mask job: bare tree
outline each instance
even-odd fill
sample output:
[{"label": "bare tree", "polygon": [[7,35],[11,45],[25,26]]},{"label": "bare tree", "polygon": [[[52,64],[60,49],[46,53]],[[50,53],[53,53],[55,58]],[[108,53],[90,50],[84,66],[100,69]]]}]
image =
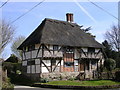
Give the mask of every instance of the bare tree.
[{"label": "bare tree", "polygon": [[22,54],[21,50],[17,50],[17,49],[21,43],[25,40],[25,36],[20,36],[16,38],[15,39],[12,44],[11,49],[14,54],[15,55],[20,59],[22,59]]},{"label": "bare tree", "polygon": [[1,37],[0,42],[0,55],[8,43],[12,40],[14,35],[15,29],[10,23],[6,22],[4,21],[6,20],[2,20],[0,23],[0,39]]},{"label": "bare tree", "polygon": [[111,30],[106,32],[105,37],[106,35],[106,38],[114,50],[118,51],[119,53],[120,51],[120,26],[114,25],[111,27]]}]

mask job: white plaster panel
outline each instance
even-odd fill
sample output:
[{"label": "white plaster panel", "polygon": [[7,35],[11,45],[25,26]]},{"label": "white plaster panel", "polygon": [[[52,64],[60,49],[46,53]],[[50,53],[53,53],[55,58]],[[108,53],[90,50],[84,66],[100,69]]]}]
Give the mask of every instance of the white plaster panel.
[{"label": "white plaster panel", "polygon": [[102,57],[102,53],[100,52],[97,56],[97,58],[101,58]]},{"label": "white plaster panel", "polygon": [[52,54],[48,51],[44,51],[44,57],[50,57],[51,55]]},{"label": "white plaster panel", "polygon": [[61,60],[61,64],[62,66],[64,62],[62,61],[64,60]]},{"label": "white plaster panel", "polygon": [[32,73],[35,73],[35,65],[32,65]]},{"label": "white plaster panel", "polygon": [[78,72],[78,66],[73,67],[75,68],[75,72]]},{"label": "white plaster panel", "polygon": [[78,51],[75,49],[74,58],[75,59],[79,59],[80,56]]},{"label": "white plaster panel", "polygon": [[30,73],[30,66],[27,66],[27,73]]},{"label": "white plaster panel", "polygon": [[59,53],[58,51],[57,57],[63,57],[63,52],[61,50]]},{"label": "white plaster panel", "polygon": [[42,57],[42,50],[40,48],[38,55],[38,57]]},{"label": "white plaster panel", "polygon": [[83,48],[81,49],[85,52],[88,52],[88,48]]},{"label": "white plaster panel", "polygon": [[35,64],[40,64],[40,59],[35,59]]},{"label": "white plaster panel", "polygon": [[25,52],[26,58],[26,59],[30,59],[31,57],[31,52]]},{"label": "white plaster panel", "polygon": [[48,49],[49,49],[49,45],[45,45]]},{"label": "white plaster panel", "polygon": [[53,50],[53,46],[51,44],[49,47],[50,50]]},{"label": "white plaster panel", "polygon": [[42,73],[46,73],[49,72],[46,67],[42,67]]},{"label": "white plaster panel", "polygon": [[74,65],[78,65],[78,60],[74,60]]},{"label": "white plaster panel", "polygon": [[36,65],[36,73],[40,73],[40,65]]},{"label": "white plaster panel", "polygon": [[95,53],[96,53],[101,49],[95,49]]},{"label": "white plaster panel", "polygon": [[84,58],[86,57],[83,52],[82,54],[81,52],[81,57]]},{"label": "white plaster panel", "polygon": [[23,52],[22,55],[23,53],[23,60],[25,60],[25,56]]},{"label": "white plaster panel", "polygon": [[32,58],[36,58],[38,50],[33,50],[32,53]]},{"label": "white plaster panel", "polygon": [[27,65],[27,61],[22,61],[22,66],[26,66]]},{"label": "white plaster panel", "polygon": [[44,57],[63,57],[63,53],[62,52],[54,51],[54,55],[52,50],[51,53],[48,51],[44,51]]},{"label": "white plaster panel", "polygon": [[59,65],[58,62],[61,60],[56,60],[56,65],[58,64],[59,67],[60,66],[60,62]]},{"label": "white plaster panel", "polygon": [[35,44],[35,49],[39,49],[40,45],[41,44]]},{"label": "white plaster panel", "polygon": [[[51,65],[51,61],[49,60],[42,60],[45,64],[45,65],[50,66]],[[43,63],[42,66],[44,66],[44,65]]]}]

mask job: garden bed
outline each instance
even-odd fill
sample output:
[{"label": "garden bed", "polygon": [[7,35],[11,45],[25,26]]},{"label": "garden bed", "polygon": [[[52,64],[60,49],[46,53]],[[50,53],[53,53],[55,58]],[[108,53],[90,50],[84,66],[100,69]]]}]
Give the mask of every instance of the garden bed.
[{"label": "garden bed", "polygon": [[47,88],[52,88],[67,89],[101,89],[116,88],[120,88],[120,82],[117,82],[109,80],[96,80],[92,81],[53,81],[46,83],[36,83],[32,86]]}]

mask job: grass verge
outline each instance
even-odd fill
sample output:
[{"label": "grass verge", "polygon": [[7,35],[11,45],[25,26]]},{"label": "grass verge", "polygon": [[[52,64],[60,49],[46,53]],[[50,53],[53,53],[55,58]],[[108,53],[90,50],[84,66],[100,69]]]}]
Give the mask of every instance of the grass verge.
[{"label": "grass verge", "polygon": [[94,80],[90,81],[53,81],[46,83],[43,84],[52,85],[68,85],[71,86],[69,85],[74,86],[99,86],[112,85],[120,85],[120,82],[116,82],[111,80]]}]

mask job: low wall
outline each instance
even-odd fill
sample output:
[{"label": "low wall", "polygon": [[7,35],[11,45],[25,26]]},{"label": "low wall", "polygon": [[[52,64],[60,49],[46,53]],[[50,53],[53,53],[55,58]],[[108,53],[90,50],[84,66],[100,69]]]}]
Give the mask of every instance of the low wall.
[{"label": "low wall", "polygon": [[41,74],[41,78],[46,78],[50,80],[64,80],[75,79],[79,74],[79,72],[61,72],[63,73],[57,72],[56,73],[54,72],[52,73],[43,73]]},{"label": "low wall", "polygon": [[31,78],[32,80],[37,81],[41,80],[42,79],[50,81],[57,80],[76,80],[74,79],[81,80],[93,80],[94,77],[94,80],[96,76],[93,76],[92,72],[84,72],[86,73],[82,72],[54,72],[50,73],[42,73],[41,75],[39,74],[35,74],[29,73],[31,74],[26,73],[28,74],[24,73],[24,74]]}]

